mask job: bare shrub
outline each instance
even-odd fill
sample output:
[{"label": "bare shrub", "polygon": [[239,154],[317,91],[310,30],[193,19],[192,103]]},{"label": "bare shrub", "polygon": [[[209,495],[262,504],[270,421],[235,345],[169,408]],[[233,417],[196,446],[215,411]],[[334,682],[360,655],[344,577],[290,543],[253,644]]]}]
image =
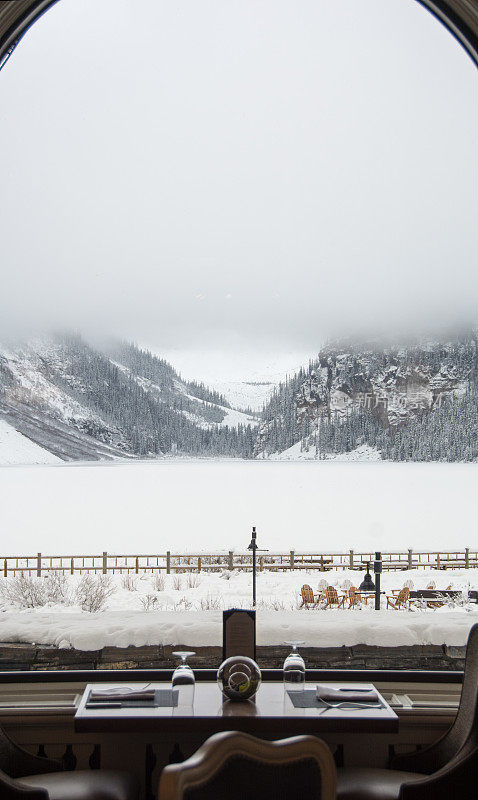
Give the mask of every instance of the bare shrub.
[{"label": "bare shrub", "polygon": [[180,598],[180,599],[176,604],[175,602],[174,609],[177,610],[186,611],[190,610],[193,606],[192,602],[185,596],[184,596]]},{"label": "bare shrub", "polygon": [[199,603],[200,610],[208,611],[209,610],[221,610],[221,602],[219,597],[208,594],[207,596],[200,599],[200,605]]},{"label": "bare shrub", "polygon": [[181,575],[176,574],[173,579],[173,586],[174,590],[180,591],[182,588],[182,580]]},{"label": "bare shrub", "polygon": [[100,575],[94,577],[87,573],[81,579],[76,590],[76,600],[83,610],[92,613],[96,613],[104,609],[108,598],[115,592],[115,588],[112,584],[111,576],[105,575]]},{"label": "bare shrub", "polygon": [[59,604],[68,605],[72,603],[72,599],[67,576],[61,571],[51,571],[45,580],[45,588],[48,602]]},{"label": "bare shrub", "polygon": [[285,611],[286,607],[283,601],[279,600],[278,598],[274,598],[267,604],[268,608],[274,611]]},{"label": "bare shrub", "polygon": [[130,592],[137,591],[137,581],[136,576],[128,573],[121,576],[121,582],[122,588]]},{"label": "bare shrub", "polygon": [[158,599],[154,594],[149,594],[141,598],[141,603],[143,607],[144,611],[150,611],[156,609],[158,605]]},{"label": "bare shrub", "polygon": [[188,573],[186,577],[186,582],[187,588],[196,588],[200,585],[201,581],[200,575],[197,573]]},{"label": "bare shrub", "polygon": [[22,609],[41,607],[45,605],[48,600],[45,583],[41,578],[35,578],[22,572],[20,574],[12,578],[7,579],[3,587],[3,595],[6,601],[15,606]]},{"label": "bare shrub", "polygon": [[158,573],[154,575],[153,580],[153,588],[157,591],[164,591],[165,587],[165,580],[164,575],[160,574],[162,573]]}]

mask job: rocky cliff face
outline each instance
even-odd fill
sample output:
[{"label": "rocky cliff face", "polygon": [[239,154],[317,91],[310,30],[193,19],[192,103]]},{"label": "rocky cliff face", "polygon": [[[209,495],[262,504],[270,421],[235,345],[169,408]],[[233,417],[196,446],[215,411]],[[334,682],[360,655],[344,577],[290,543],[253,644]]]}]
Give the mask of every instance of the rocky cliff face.
[{"label": "rocky cliff face", "polygon": [[[351,346],[347,343],[332,343],[320,351],[317,360],[309,365],[309,369],[282,386],[265,409],[256,444],[256,454],[277,452],[311,435],[321,423],[340,425],[355,416],[370,417],[393,436],[393,429],[406,425],[416,418],[432,413],[444,403],[466,394],[476,375],[477,359],[477,344],[475,332],[471,333],[446,342],[434,341],[405,346],[382,346],[371,344]],[[287,433],[282,429],[285,425],[291,427]]]}]

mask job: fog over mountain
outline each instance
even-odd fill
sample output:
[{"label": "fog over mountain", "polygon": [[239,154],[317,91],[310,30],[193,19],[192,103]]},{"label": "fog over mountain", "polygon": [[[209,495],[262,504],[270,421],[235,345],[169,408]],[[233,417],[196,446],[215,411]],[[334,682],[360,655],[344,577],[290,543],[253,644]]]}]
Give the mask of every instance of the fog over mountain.
[{"label": "fog over mountain", "polygon": [[233,364],[237,353],[298,353],[313,355],[330,336],[366,327],[416,328],[478,317],[476,200],[478,120],[475,68],[450,34],[419,3],[400,0],[346,0],[342,2],[273,0],[166,4],[145,0],[61,0],[31,29],[3,69],[0,81],[0,148],[4,161],[2,172],[0,338],[23,326],[61,328],[143,342],[154,352],[224,350]]}]

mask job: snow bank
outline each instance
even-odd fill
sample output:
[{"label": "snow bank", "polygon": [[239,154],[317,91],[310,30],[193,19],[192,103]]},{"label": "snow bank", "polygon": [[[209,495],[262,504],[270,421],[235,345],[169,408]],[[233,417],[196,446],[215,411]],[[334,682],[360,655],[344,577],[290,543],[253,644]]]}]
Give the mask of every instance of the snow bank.
[{"label": "snow bank", "polygon": [[[368,445],[364,444],[351,451],[337,454],[326,454],[323,460],[327,461],[350,462],[372,462],[381,461],[381,455],[378,450]],[[274,461],[317,461],[315,449],[312,445],[308,450],[302,448],[302,443],[298,442],[280,453],[271,454],[268,459]]]},{"label": "snow bank", "polygon": [[[0,641],[5,642],[23,642],[54,645],[60,648],[72,647],[81,650],[96,650],[108,646],[119,647],[153,645],[222,646],[222,613],[218,611],[153,612],[131,611],[109,611],[92,615],[79,612],[25,611],[5,613],[0,624]],[[360,644],[390,647],[405,645],[446,645],[462,646],[466,643],[470,629],[478,620],[478,612],[416,612],[372,611],[367,612],[327,611],[278,612],[257,610],[257,645],[281,645],[290,638],[304,640],[309,647],[324,647],[351,646]]]}]

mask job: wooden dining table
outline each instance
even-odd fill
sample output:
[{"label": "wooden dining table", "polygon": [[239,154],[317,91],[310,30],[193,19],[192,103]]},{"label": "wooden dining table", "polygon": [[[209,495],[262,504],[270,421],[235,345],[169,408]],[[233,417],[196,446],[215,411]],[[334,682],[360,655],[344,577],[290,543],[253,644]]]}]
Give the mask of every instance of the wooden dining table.
[{"label": "wooden dining table", "polygon": [[[314,707],[297,707],[297,699],[292,700],[281,682],[263,682],[253,700],[237,702],[224,699],[216,681],[196,682],[193,702],[190,706],[164,707],[122,705],[94,707],[88,701],[90,690],[117,687],[143,688],[144,684],[133,683],[111,684],[87,684],[75,716],[75,729],[79,732],[99,733],[104,732],[146,733],[150,732],[178,734],[183,733],[200,733],[208,736],[215,732],[227,730],[245,731],[258,736],[310,734],[318,735],[322,732],[365,733],[396,733],[398,729],[398,717],[383,697],[378,693],[380,704],[375,708],[344,706],[337,708],[330,708],[319,703]],[[375,689],[371,683],[330,683],[331,687]],[[171,690],[171,683],[147,683],[147,689]],[[313,682],[305,685],[308,697],[312,699],[316,686]]]}]

